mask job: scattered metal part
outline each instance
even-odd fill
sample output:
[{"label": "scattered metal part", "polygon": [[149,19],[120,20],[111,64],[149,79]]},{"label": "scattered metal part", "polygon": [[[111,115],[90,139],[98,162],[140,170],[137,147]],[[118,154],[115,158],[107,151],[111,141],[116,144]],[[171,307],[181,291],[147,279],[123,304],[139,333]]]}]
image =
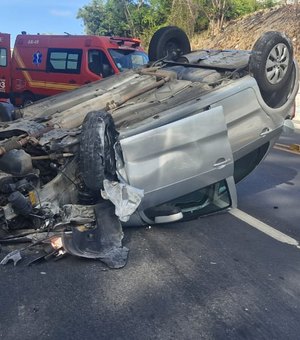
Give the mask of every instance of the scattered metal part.
[{"label": "scattered metal part", "polygon": [[62,248],[62,244],[61,237],[60,237],[55,236],[50,239],[50,244],[42,250],[40,254],[34,259],[27,263],[27,266],[45,261],[50,261],[48,260],[54,259],[54,261],[56,261],[60,259],[66,255],[68,253]]},{"label": "scattered metal part", "polygon": [[46,239],[53,236],[57,236],[57,233],[51,232],[44,232],[40,233],[36,232],[37,233],[28,234],[23,236],[19,236],[1,239],[0,240],[0,244],[10,244],[31,242],[32,243],[41,242]]},{"label": "scattered metal part", "polygon": [[[14,266],[22,259],[21,252],[23,252],[28,249],[43,243],[50,242],[52,237],[49,237],[48,234],[46,238],[43,238],[34,242],[29,245],[18,250],[15,250],[11,252],[4,257],[0,263],[0,264],[4,265],[8,263],[9,260],[12,260],[14,262]],[[50,249],[52,254],[54,252],[58,254],[61,249],[64,255],[65,254],[64,250],[62,248],[53,250],[53,248],[52,246],[48,244],[48,249]],[[49,250],[48,252],[44,256],[48,255],[49,254]],[[46,245],[45,248],[46,250]]]},{"label": "scattered metal part", "polygon": [[50,126],[43,126],[43,128],[36,132],[25,137],[22,135],[18,137],[13,137],[1,143],[0,148],[0,156],[1,156],[8,152],[12,150],[19,149],[23,149],[21,148],[30,142],[36,145],[38,142],[37,138],[42,136],[45,133],[53,129],[53,126],[48,125]]},{"label": "scattered metal part", "polygon": [[16,266],[16,265],[22,258],[20,251],[21,250],[15,250],[6,255],[0,263],[0,264],[5,265],[10,261],[10,260],[14,262],[14,266]]},{"label": "scattered metal part", "polygon": [[35,156],[31,157],[33,161],[34,160],[55,160],[61,158],[73,157],[75,155],[72,153],[54,153],[52,154],[40,156]]}]

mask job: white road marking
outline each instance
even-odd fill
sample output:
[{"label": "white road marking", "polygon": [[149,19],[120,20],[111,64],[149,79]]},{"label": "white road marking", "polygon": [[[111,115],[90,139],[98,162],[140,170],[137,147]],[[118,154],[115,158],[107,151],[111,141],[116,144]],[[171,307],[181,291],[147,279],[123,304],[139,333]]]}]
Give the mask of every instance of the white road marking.
[{"label": "white road marking", "polygon": [[246,213],[236,208],[229,211],[232,215],[241,220],[245,222],[249,225],[257,229],[278,241],[284,243],[300,248],[299,243],[298,241],[287,235],[270,226],[265,223]]}]

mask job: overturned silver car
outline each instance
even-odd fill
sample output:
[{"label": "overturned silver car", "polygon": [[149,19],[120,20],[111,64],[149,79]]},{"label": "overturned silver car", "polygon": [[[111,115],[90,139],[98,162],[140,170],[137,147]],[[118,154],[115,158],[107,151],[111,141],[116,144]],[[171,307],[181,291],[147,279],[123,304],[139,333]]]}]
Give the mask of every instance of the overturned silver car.
[{"label": "overturned silver car", "polygon": [[75,255],[101,259],[112,267],[121,267],[126,263],[127,249],[122,246],[122,225],[147,225],[185,220],[236,207],[236,184],[253,170],[266,155],[292,117],[299,84],[298,66],[293,57],[293,48],[288,38],[280,32],[268,32],[258,39],[251,51],[225,50],[203,50],[191,52],[187,36],[178,27],[165,27],[155,33],[150,43],[149,54],[151,63],[143,69],[127,71],[68,93],[58,95],[24,108],[20,119],[1,123],[0,141],[0,237],[5,240],[32,232],[57,232],[60,236],[59,249]]}]

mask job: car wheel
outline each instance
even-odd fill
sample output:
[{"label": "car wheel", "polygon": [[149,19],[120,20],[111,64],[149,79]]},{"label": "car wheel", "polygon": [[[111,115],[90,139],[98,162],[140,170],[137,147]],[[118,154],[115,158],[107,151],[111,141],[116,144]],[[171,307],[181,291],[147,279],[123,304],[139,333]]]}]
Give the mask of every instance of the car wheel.
[{"label": "car wheel", "polygon": [[33,94],[29,93],[24,93],[22,96],[22,106],[25,107],[31,105],[35,100],[35,98]]},{"label": "car wheel", "polygon": [[166,57],[170,60],[174,60],[178,57],[183,54],[190,53],[191,49],[189,40],[185,32],[179,28],[175,26],[168,26],[158,29],[154,34],[150,41],[148,54],[150,61],[155,61]]},{"label": "car wheel", "polygon": [[82,126],[79,157],[80,167],[80,171],[84,182],[87,188],[93,191],[97,191],[103,188],[103,181],[105,178],[112,179],[115,177],[116,169],[114,149],[114,145],[117,140],[118,133],[115,129],[113,120],[110,114],[104,111],[91,111],[86,117]]},{"label": "car wheel", "polygon": [[271,31],[262,35],[255,43],[250,58],[249,65],[250,73],[252,73],[256,80],[262,92],[267,93],[278,91],[284,88],[289,80],[293,69],[293,48],[289,39],[283,34],[279,32]]}]

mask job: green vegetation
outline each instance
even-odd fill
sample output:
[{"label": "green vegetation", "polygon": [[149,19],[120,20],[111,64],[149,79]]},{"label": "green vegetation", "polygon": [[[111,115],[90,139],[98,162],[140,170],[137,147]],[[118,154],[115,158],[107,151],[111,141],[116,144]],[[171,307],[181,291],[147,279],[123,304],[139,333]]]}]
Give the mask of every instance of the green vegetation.
[{"label": "green vegetation", "polygon": [[190,36],[207,28],[212,36],[220,31],[227,20],[235,19],[239,17],[265,7],[271,7],[276,4],[276,0],[168,0],[93,0],[89,3],[78,10],[77,19],[82,19],[84,24],[86,33],[98,35],[113,35],[139,37],[143,39],[145,46],[155,30],[162,26],[169,25],[175,25],[181,27]]}]

